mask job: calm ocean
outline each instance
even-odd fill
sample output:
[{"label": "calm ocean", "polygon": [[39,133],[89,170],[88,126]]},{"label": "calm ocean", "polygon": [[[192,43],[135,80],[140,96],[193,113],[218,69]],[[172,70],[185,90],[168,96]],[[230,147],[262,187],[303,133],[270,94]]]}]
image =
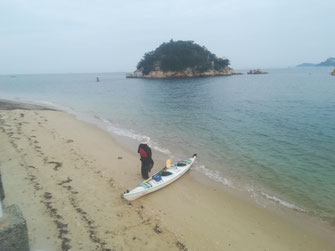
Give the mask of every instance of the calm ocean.
[{"label": "calm ocean", "polygon": [[[126,138],[135,145],[141,142],[147,142],[155,149],[157,154],[174,159],[187,157],[194,153],[198,153],[198,161],[194,169],[225,185],[265,198],[282,205],[304,211],[331,221],[335,221],[335,77],[329,74],[332,68],[314,68],[269,69],[268,75],[239,75],[227,77],[157,80],[135,79],[126,79],[124,73],[62,74],[0,76],[0,98],[29,100],[54,105],[76,114],[80,118],[96,124],[113,133]],[[96,82],[96,77],[100,77],[100,82]]]}]

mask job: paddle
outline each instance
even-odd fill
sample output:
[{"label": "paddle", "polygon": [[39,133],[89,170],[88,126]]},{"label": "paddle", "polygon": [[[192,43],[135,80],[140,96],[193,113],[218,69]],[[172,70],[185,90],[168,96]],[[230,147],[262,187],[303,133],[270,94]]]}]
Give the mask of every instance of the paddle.
[{"label": "paddle", "polygon": [[[166,162],[166,168],[170,168],[171,166],[171,161],[169,158]],[[143,183],[144,183],[149,181],[153,178],[151,177],[147,179],[142,182]]]},{"label": "paddle", "polygon": [[149,178],[148,179],[143,181],[142,183],[145,183],[151,180],[153,178],[151,177]]}]

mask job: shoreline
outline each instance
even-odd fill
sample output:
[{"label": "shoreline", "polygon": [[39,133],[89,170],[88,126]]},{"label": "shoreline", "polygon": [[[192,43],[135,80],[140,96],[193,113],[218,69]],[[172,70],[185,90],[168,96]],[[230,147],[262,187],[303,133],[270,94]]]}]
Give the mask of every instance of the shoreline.
[{"label": "shoreline", "polygon": [[231,68],[227,66],[223,68],[219,70],[212,69],[204,72],[199,72],[195,71],[190,68],[185,69],[187,70],[179,71],[169,71],[165,72],[161,70],[156,70],[152,71],[147,74],[143,74],[142,71],[136,70],[135,72],[131,73],[126,73],[126,78],[134,78],[155,79],[164,79],[185,78],[191,78],[208,77],[221,76],[225,76],[240,75],[235,73],[234,69]]},{"label": "shoreline", "polygon": [[[252,186],[245,187],[242,180],[237,181],[235,177],[229,176],[228,179],[223,176],[217,174],[215,170],[211,170],[202,165],[199,166],[193,165],[192,170],[195,171],[195,175],[201,180],[206,182],[209,186],[219,186],[222,191],[229,191],[236,196],[243,200],[247,200],[251,203],[264,208],[272,208],[268,210],[276,212],[284,211],[288,214],[295,214],[296,211],[304,217],[311,218],[313,222],[317,224],[320,223],[328,227],[334,228],[335,226],[334,218],[323,217],[311,211],[306,210],[295,203],[270,194],[267,191],[259,190],[255,187],[250,187]],[[95,121],[82,117],[75,112],[64,111],[72,115],[77,119],[86,123],[88,123],[108,132],[119,145],[124,148],[133,153],[137,153],[137,148],[139,143],[138,138],[142,137],[146,138],[149,136],[135,134],[135,138],[128,135],[119,134],[105,126],[96,121]],[[155,161],[159,161],[164,165],[166,159],[171,159],[178,160],[189,156],[183,156],[179,155],[179,159],[174,158],[175,154],[168,149],[162,148],[156,144],[158,142],[150,142],[155,144],[152,148]],[[105,119],[99,117],[95,118],[102,121],[105,123]],[[116,128],[118,132],[120,128]],[[151,176],[155,173],[151,172]]]},{"label": "shoreline", "polygon": [[178,75],[174,76],[149,76],[143,75],[145,76],[141,76],[129,75],[132,73],[126,73],[126,78],[130,78],[145,79],[180,79],[197,78],[208,78],[213,77],[228,76],[239,75],[243,75],[243,73],[232,73],[226,74],[222,73],[222,74],[205,75],[201,75],[183,76]]},{"label": "shoreline", "polygon": [[[137,185],[141,181],[139,169],[140,165],[137,154],[119,145],[111,135],[93,125],[77,120],[71,115],[57,111],[29,110],[16,110],[6,111],[0,110],[1,118],[7,126],[2,125],[4,131],[0,137],[5,143],[0,150],[14,157],[9,160],[5,155],[0,158],[0,167],[4,174],[5,189],[7,193],[6,204],[11,203],[20,204],[24,215],[33,218],[26,221],[37,227],[45,222],[55,225],[48,213],[45,213],[45,206],[48,201],[44,196],[46,192],[52,193],[51,204],[62,213],[59,217],[68,214],[74,216],[74,220],[69,220],[69,225],[78,224],[84,226],[81,234],[94,230],[101,240],[109,239],[118,240],[116,244],[118,248],[153,249],[152,242],[176,250],[182,247],[198,250],[210,247],[214,250],[231,247],[235,250],[243,250],[252,247],[257,250],[264,248],[272,250],[313,250],[335,246],[331,239],[331,229],[316,228],[310,221],[298,222],[305,217],[292,213],[292,219],[297,222],[282,221],[287,215],[281,215],[255,205],[214,183],[207,180],[196,172],[189,172],[182,178],[166,188],[138,200],[130,205],[120,198],[121,193],[128,187]],[[25,195],[30,193],[33,206],[42,212],[43,222],[36,222],[36,216],[29,214],[29,202]],[[95,229],[91,228],[78,211],[81,210],[89,215],[96,224]],[[108,232],[105,220],[111,224],[116,223],[120,228],[112,234]],[[53,200],[54,197],[65,203],[73,201],[66,210],[56,206],[58,202]],[[56,230],[50,229],[51,239],[55,245],[60,241]],[[25,181],[23,187],[15,187],[20,183],[9,181],[6,177],[15,177],[16,181]],[[162,160],[157,160],[152,174],[165,164]],[[85,245],[92,246],[92,239],[86,235]],[[56,180],[45,193],[44,189],[49,188],[50,177]],[[29,236],[31,240],[38,237],[35,230],[30,232],[34,237]],[[73,235],[70,240],[82,240],[81,236]],[[96,194],[95,190],[104,191],[107,195]],[[67,194],[64,199],[58,188]],[[3,171],[5,164],[11,166],[13,170],[7,168]],[[12,195],[13,191],[19,192],[19,196]],[[38,173],[42,167],[46,174]],[[55,162],[63,164],[57,168]],[[81,162],[83,166],[79,168],[77,162]],[[86,205],[87,201],[97,205]],[[307,225],[313,228],[303,229]],[[27,189],[24,194],[20,189]],[[118,216],[110,215],[112,211]],[[99,246],[104,247],[102,240]],[[93,197],[85,198],[86,194]],[[38,202],[41,198],[45,203]],[[49,160],[44,163],[46,156]],[[14,168],[19,172],[13,173]],[[41,186],[40,190],[34,188]]]},{"label": "shoreline", "polygon": [[[143,138],[144,141],[148,140],[151,141],[149,136],[139,134],[129,135],[128,129],[126,129],[126,134],[118,132],[123,128],[115,127],[107,120],[98,116],[81,112],[77,112],[71,108],[68,108],[57,104],[46,102],[40,102],[21,99],[0,99],[0,109],[15,109],[32,110],[36,109],[41,110],[47,110],[63,112],[72,116],[76,119],[94,126],[108,133],[119,145],[132,153],[136,153],[139,142],[139,138]],[[252,187],[248,188],[241,186],[244,183],[239,183],[232,177],[228,177],[228,179],[222,176],[216,177],[215,171],[208,169],[202,170],[203,166],[201,165],[196,167],[193,166],[193,170],[196,169],[197,175],[204,176],[203,179],[208,179],[208,184],[213,183],[222,187],[223,190],[227,189],[239,194],[243,199],[246,197],[253,197],[252,203],[265,207],[269,205],[275,205],[286,210],[298,211],[332,226],[335,226],[334,223],[333,218],[326,217],[322,218],[313,212],[308,211],[298,206],[294,202],[290,202],[269,194],[265,191],[257,190]],[[168,149],[163,148],[156,142],[151,142],[153,145],[154,158],[162,163],[165,163],[166,159],[177,157]],[[179,158],[183,158],[188,156],[179,155]],[[258,203],[257,201],[263,201],[263,203]],[[259,197],[256,201],[255,197]],[[110,126],[114,127],[111,130]]]}]

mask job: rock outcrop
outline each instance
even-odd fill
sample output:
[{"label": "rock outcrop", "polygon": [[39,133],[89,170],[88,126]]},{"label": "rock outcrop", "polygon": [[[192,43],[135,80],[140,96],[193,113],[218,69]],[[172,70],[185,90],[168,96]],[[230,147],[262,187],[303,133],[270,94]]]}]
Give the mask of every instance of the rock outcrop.
[{"label": "rock outcrop", "polygon": [[152,71],[148,74],[146,75],[139,71],[138,70],[133,73],[129,73],[125,76],[128,78],[181,78],[196,77],[200,77],[221,76],[228,76],[235,75],[235,73],[233,69],[229,67],[226,67],[220,70],[210,70],[203,72],[198,72],[194,71],[190,68],[188,68],[184,71],[171,71],[163,72],[162,70],[158,69],[154,71]]},{"label": "rock outcrop", "polygon": [[268,72],[263,71],[265,70],[257,69],[253,69],[248,72],[246,73],[251,74],[267,74]]}]

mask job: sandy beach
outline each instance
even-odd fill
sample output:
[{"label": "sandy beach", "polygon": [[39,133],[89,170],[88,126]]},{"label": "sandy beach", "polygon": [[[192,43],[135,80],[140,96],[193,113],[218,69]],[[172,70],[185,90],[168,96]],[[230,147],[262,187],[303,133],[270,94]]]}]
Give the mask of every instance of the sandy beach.
[{"label": "sandy beach", "polygon": [[[71,115],[60,111],[48,110],[38,106],[0,102],[0,167],[6,196],[4,206],[14,204],[18,205],[27,222],[31,250],[272,250],[335,250],[334,230],[326,225],[316,223],[297,212],[289,215],[265,209],[258,205],[224,190],[220,187],[191,171],[174,183],[159,191],[130,203],[120,197],[123,191],[138,184],[141,180],[139,158],[136,153],[120,146],[111,135],[93,125],[77,120]],[[152,174],[164,166],[164,160],[156,160]]]}]

